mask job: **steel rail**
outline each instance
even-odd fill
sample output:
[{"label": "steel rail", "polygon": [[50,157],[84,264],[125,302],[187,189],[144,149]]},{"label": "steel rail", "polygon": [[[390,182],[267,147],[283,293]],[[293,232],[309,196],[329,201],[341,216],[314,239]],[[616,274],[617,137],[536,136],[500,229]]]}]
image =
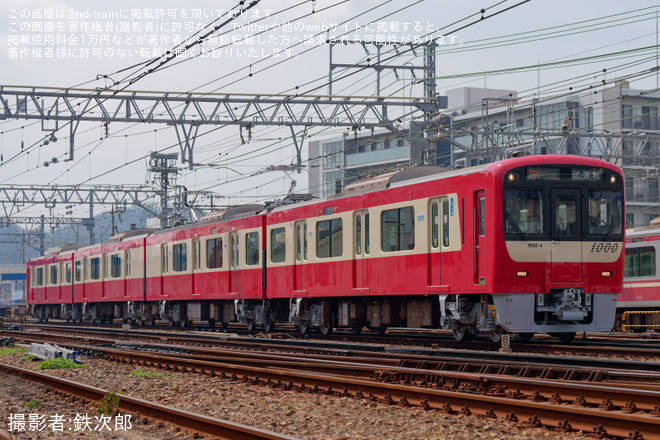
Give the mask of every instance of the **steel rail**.
[{"label": "steel rail", "polygon": [[[122,394],[117,405],[122,410],[139,413],[144,416],[166,421],[190,430],[224,439],[237,440],[297,440],[292,437],[244,425],[210,417],[128,396]],[[75,395],[82,398],[94,401],[100,401],[107,395],[109,391],[44,374],[0,363],[0,373],[7,373],[60,390],[66,393]]]}]

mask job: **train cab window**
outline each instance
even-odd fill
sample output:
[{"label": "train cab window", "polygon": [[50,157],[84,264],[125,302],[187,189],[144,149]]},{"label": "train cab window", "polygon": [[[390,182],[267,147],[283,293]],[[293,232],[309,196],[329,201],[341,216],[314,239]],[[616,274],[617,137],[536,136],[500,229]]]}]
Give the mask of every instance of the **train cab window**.
[{"label": "train cab window", "polygon": [[622,234],[623,204],[621,192],[605,191],[589,191],[589,235],[619,236]]},{"label": "train cab window", "polygon": [[[504,220],[505,234],[519,238],[526,239],[528,235],[535,235],[544,234],[543,205],[543,191],[538,189],[506,189],[504,192]],[[567,227],[567,206],[565,204],[562,208],[559,204],[557,208],[558,229],[562,227],[564,232]],[[574,221],[575,207],[573,203],[572,214]],[[559,224],[561,220],[562,226]]]},{"label": "train cab window", "polygon": [[343,252],[343,224],[342,219],[334,219],[323,221],[317,223],[317,258],[328,258],[341,256]]},{"label": "train cab window", "polygon": [[65,266],[64,270],[65,282],[68,284],[70,284],[72,280],[72,267],[71,263],[66,263]]},{"label": "train cab window", "polygon": [[39,267],[36,271],[36,286],[43,286],[44,282],[44,271],[43,267]]},{"label": "train cab window", "polygon": [[81,261],[76,261],[75,264],[75,280],[76,282],[80,282],[81,281],[82,271],[82,265]]},{"label": "train cab window", "polygon": [[111,277],[113,278],[117,278],[121,277],[121,270],[122,260],[120,255],[116,254],[111,256]]},{"label": "train cab window", "polygon": [[258,232],[252,232],[246,234],[246,264],[250,266],[259,265],[259,236]]},{"label": "train cab window", "polygon": [[55,264],[50,266],[50,284],[53,285],[57,285],[58,283],[58,265]]},{"label": "train cab window", "polygon": [[624,276],[628,278],[650,276],[655,276],[656,272],[655,253],[655,248],[651,246],[646,247],[634,248],[625,248],[625,265]]},{"label": "train cab window", "polygon": [[185,243],[173,245],[173,272],[182,272],[187,270],[187,246]]},{"label": "train cab window", "polygon": [[381,237],[382,248],[383,252],[389,252],[414,249],[415,243],[414,207],[403,208],[390,210],[382,212]]},{"label": "train cab window", "polygon": [[276,263],[280,263],[285,261],[286,257],[286,242],[285,240],[286,236],[285,232],[285,228],[276,228],[271,231],[271,262]]},{"label": "train cab window", "polygon": [[92,258],[90,262],[90,279],[95,280],[96,280],[100,279],[101,275],[101,262],[99,257],[95,257],[97,258]]},{"label": "train cab window", "polygon": [[206,245],[207,264],[207,268],[210,269],[221,268],[223,264],[223,239],[221,238],[207,240]]}]

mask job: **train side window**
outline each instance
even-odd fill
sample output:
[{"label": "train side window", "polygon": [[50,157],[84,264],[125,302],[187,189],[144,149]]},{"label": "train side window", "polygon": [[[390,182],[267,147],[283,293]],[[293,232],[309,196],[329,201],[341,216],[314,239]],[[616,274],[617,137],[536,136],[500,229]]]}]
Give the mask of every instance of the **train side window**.
[{"label": "train side window", "polygon": [[239,247],[237,235],[236,233],[232,233],[229,237],[230,257],[230,267],[239,267]]},{"label": "train side window", "polygon": [[624,276],[628,278],[651,276],[655,276],[656,271],[655,256],[655,248],[651,246],[646,247],[636,248],[627,248],[625,251],[625,265]]},{"label": "train side window", "polygon": [[433,249],[438,248],[439,244],[439,211],[438,204],[439,203],[435,202],[431,204],[431,245]]},{"label": "train side window", "polygon": [[120,255],[118,254],[113,254],[111,257],[110,265],[111,263],[111,268],[110,272],[111,278],[120,278],[121,276],[121,269],[122,259]]},{"label": "train side window", "polygon": [[370,236],[369,219],[369,215],[368,213],[364,215],[365,238],[365,254],[369,255],[370,251]]},{"label": "train side window", "polygon": [[67,263],[66,262],[64,272],[65,270],[65,282],[68,284],[70,284],[72,280],[72,267],[71,263]]},{"label": "train side window", "polygon": [[194,239],[193,242],[193,267],[196,271],[200,270],[201,260],[201,252],[199,239]]},{"label": "train side window", "polygon": [[75,264],[75,280],[76,282],[80,282],[81,281],[82,267],[81,261],[76,261]]},{"label": "train side window", "polygon": [[101,279],[100,278],[101,266],[101,262],[99,257],[95,257],[97,258],[92,258],[90,264],[90,279],[95,280]]},{"label": "train side window", "polygon": [[54,264],[52,264],[50,270],[50,284],[53,285],[57,285],[58,283],[58,265]]},{"label": "train side window", "polygon": [[259,265],[259,236],[258,232],[252,232],[246,234],[246,264],[250,266]]},{"label": "train side window", "polygon": [[271,230],[271,262],[276,263],[280,263],[285,261],[286,255],[285,228],[276,228]]},{"label": "train side window", "polygon": [[184,243],[173,245],[173,272],[182,272],[187,270],[187,245],[188,244]]},{"label": "train side window", "polygon": [[442,216],[443,226],[442,224],[443,247],[449,247],[450,241],[449,236],[450,238],[449,231],[449,201],[444,201],[442,205]]},{"label": "train side window", "polygon": [[207,260],[207,269],[221,268],[223,264],[223,238],[218,238],[216,239],[211,239],[207,240],[206,244]]},{"label": "train side window", "polygon": [[125,267],[126,277],[130,277],[131,275],[132,264],[131,257],[131,251],[130,249],[125,251]]},{"label": "train side window", "polygon": [[479,200],[479,236],[485,236],[485,230],[486,220],[485,197],[480,197]]},{"label": "train side window", "polygon": [[402,208],[384,211],[382,212],[381,238],[382,248],[383,252],[389,252],[414,249],[415,241],[414,208],[412,207]]},{"label": "train side window", "polygon": [[168,248],[166,244],[162,244],[161,247],[161,255],[162,273],[168,273],[169,269],[169,261]]},{"label": "train side window", "polygon": [[356,255],[361,255],[362,253],[362,217],[361,215],[357,215],[355,219],[356,220],[355,225],[355,235],[356,239],[355,243],[356,247],[355,249]]},{"label": "train side window", "polygon": [[39,267],[36,271],[36,285],[39,286],[43,286],[44,282],[44,272],[43,267]]},{"label": "train side window", "polygon": [[322,258],[337,257],[342,255],[343,251],[343,223],[342,219],[334,219],[323,221],[317,223],[317,257]]}]

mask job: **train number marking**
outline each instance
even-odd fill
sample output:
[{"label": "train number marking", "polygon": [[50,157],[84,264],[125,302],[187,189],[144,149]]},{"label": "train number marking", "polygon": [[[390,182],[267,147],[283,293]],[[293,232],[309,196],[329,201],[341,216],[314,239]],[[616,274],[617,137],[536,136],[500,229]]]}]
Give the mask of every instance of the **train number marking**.
[{"label": "train number marking", "polygon": [[530,248],[542,248],[542,243],[527,243],[529,249]]},{"label": "train number marking", "polygon": [[593,253],[614,253],[618,251],[619,247],[619,243],[605,243],[599,242],[601,243],[593,243],[590,252]]}]

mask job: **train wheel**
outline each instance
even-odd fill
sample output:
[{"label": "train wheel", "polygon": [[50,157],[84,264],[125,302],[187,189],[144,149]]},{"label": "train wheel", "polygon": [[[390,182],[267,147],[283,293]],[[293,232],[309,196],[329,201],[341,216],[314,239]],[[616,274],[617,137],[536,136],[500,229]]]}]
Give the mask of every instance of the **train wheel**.
[{"label": "train wheel", "polygon": [[225,329],[228,327],[228,322],[224,322],[224,320],[221,324],[221,326],[224,330]]},{"label": "train wheel", "polygon": [[326,335],[331,334],[333,329],[331,324],[330,323],[326,323],[321,325],[320,330],[323,335]]},{"label": "train wheel", "polygon": [[191,325],[192,322],[189,320],[183,319],[179,321],[179,326],[182,328],[186,327]]},{"label": "train wheel", "polygon": [[557,337],[561,343],[562,343],[566,344],[571,342],[574,338],[576,334],[575,332],[566,332],[564,333],[551,333],[551,336]]},{"label": "train wheel", "polygon": [[155,318],[152,318],[146,321],[146,325],[149,327],[153,327],[155,324]]},{"label": "train wheel", "polygon": [[169,327],[174,327],[176,325],[176,321],[172,320],[174,319],[169,319],[168,324]]},{"label": "train wheel", "polygon": [[253,332],[255,329],[255,321],[253,320],[249,320],[247,323],[247,328],[248,332]]},{"label": "train wheel", "polygon": [[453,337],[454,335],[455,340],[459,341],[463,341],[466,340],[469,333],[466,327],[464,326],[459,327],[461,328],[456,329],[452,329]]},{"label": "train wheel", "polygon": [[498,329],[493,331],[489,331],[488,333],[490,338],[493,342],[497,343],[501,342],[503,331],[502,327],[498,327]]},{"label": "train wheel", "polygon": [[298,327],[299,330],[302,335],[306,334],[309,332],[310,326],[309,322],[301,322],[301,323]]},{"label": "train wheel", "polygon": [[531,340],[533,338],[534,334],[535,333],[520,333],[518,334],[517,335],[517,339],[522,342],[527,342]]},{"label": "train wheel", "polygon": [[211,319],[209,319],[208,322],[208,327],[210,328],[214,328],[215,326],[215,320]]},{"label": "train wheel", "polygon": [[275,325],[274,320],[270,319],[268,319],[264,324],[264,330],[266,333],[270,333],[274,329]]}]

